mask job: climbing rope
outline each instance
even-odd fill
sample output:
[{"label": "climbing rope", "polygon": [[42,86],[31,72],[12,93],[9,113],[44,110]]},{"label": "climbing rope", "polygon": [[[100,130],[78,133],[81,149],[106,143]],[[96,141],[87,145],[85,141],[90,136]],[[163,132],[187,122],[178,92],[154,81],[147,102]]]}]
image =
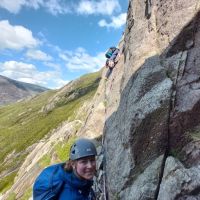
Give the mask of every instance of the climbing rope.
[{"label": "climbing rope", "polygon": [[[105,149],[106,149],[105,146],[105,136],[106,132],[104,130],[102,137],[102,146],[103,152],[102,150],[103,156],[103,194],[104,200],[108,200],[107,194],[106,179],[106,164]],[[104,88],[104,95],[105,111],[105,121],[104,119],[105,123],[105,127],[106,126],[106,122],[107,110],[107,96],[106,92],[107,86],[107,81],[105,81]]]},{"label": "climbing rope", "polygon": [[[102,143],[103,153],[102,151],[103,155],[103,194],[104,200],[109,200],[108,196],[107,187],[106,188],[107,184],[106,167],[106,161],[105,152],[106,148],[107,150],[105,142],[106,130],[105,132],[106,128],[106,124],[107,108],[108,99],[107,94],[107,82],[108,84],[107,80],[105,80],[104,89],[104,94],[105,110],[105,121],[104,119],[105,123],[105,127],[102,137]],[[118,62],[120,58],[120,56],[122,52],[119,52],[119,54],[115,62],[114,63],[114,67],[112,68],[116,67],[116,65]],[[112,86],[115,79],[113,77],[110,83],[109,92],[112,88]],[[112,77],[112,74],[111,75]]]}]

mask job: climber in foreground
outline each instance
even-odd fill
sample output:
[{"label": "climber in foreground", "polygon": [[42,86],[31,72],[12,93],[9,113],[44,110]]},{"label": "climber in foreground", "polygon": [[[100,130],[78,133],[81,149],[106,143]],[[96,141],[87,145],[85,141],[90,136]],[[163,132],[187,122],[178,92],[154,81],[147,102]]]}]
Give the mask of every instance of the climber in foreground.
[{"label": "climber in foreground", "polygon": [[107,80],[111,74],[113,69],[118,61],[118,60],[120,56],[120,50],[118,48],[114,47],[110,47],[105,54],[106,59],[107,58],[105,66],[109,69],[108,70],[105,76],[106,78]]},{"label": "climber in foreground", "polygon": [[69,160],[65,163],[58,164],[50,166],[43,170],[36,180],[33,187],[33,200],[54,200],[52,199],[61,200],[75,200],[79,199],[84,200],[94,200],[95,198],[94,191],[92,190],[93,178],[96,172],[96,158],[97,152],[94,144],[88,139],[81,138],[75,141],[70,150]]}]

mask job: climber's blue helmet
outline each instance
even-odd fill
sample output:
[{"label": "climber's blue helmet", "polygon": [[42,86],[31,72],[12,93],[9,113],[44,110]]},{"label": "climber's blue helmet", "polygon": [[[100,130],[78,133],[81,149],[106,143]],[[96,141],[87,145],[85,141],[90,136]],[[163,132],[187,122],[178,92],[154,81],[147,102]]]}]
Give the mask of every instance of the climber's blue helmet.
[{"label": "climber's blue helmet", "polygon": [[91,156],[96,156],[97,154],[96,148],[92,141],[91,140],[83,138],[76,140],[72,146],[71,145],[70,154],[70,160],[76,160],[84,157]]}]

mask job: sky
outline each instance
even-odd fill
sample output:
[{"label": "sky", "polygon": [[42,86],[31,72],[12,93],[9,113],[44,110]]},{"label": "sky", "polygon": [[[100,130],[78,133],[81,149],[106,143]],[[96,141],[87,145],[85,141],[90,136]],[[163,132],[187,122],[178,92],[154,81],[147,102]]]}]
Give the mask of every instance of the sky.
[{"label": "sky", "polygon": [[0,0],[0,74],[15,80],[34,84],[46,87],[52,89],[57,89],[61,87],[84,74],[94,72],[103,67],[106,59],[104,55],[107,49],[111,46],[116,46],[122,36],[125,27],[128,4],[128,0]]}]

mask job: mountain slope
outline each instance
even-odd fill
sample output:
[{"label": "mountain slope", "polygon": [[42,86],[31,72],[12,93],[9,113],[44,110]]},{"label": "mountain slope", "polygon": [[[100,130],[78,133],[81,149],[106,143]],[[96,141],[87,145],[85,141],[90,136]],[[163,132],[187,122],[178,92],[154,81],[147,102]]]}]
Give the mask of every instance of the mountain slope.
[{"label": "mountain slope", "polygon": [[15,102],[26,97],[34,95],[48,90],[48,89],[43,87],[32,84],[22,82],[14,80],[11,79],[0,75],[0,105],[4,105],[6,104]]},{"label": "mountain slope", "polygon": [[[62,153],[62,149],[57,143],[61,142],[61,146],[66,144],[61,141],[68,138],[73,133],[76,133],[82,124],[82,120],[87,116],[87,110],[84,110],[85,106],[90,102],[95,93],[99,83],[101,71],[91,74],[85,75],[74,81],[57,91],[55,90],[48,91],[33,97],[33,98],[25,100],[0,108],[0,145],[1,151],[0,160],[2,164],[0,167],[0,191],[5,192],[13,183],[15,177],[19,169],[27,155],[30,154],[37,145],[41,146],[46,141],[52,141],[46,145],[48,146],[47,153],[54,151],[54,156],[57,155],[57,160]],[[52,134],[57,130],[63,127],[61,126],[65,126],[60,137],[53,137],[55,140],[50,139]],[[38,161],[37,167],[40,163],[49,163],[46,161],[47,157],[37,156],[43,160]],[[64,125],[74,121],[73,126],[69,124],[69,134],[67,137],[66,133],[68,128]],[[45,107],[51,108],[51,110],[46,111]],[[53,104],[53,106],[48,106],[49,104]],[[56,99],[55,103],[52,102]],[[52,150],[48,149],[52,147]],[[40,165],[44,167],[44,164]],[[31,160],[32,163],[33,158]]]},{"label": "mountain slope", "polygon": [[[20,168],[14,183],[8,193],[2,199],[31,199],[31,187],[37,175],[46,164],[51,164],[58,160],[58,154],[55,150],[59,146],[67,151],[63,154],[67,155],[69,137],[72,135],[81,136],[85,135],[91,138],[102,137],[104,158],[102,158],[105,172],[99,174],[103,176],[103,193],[106,197],[100,199],[120,200],[147,200],[151,199],[160,200],[198,200],[200,196],[200,83],[200,59],[199,55],[200,47],[200,0],[173,0],[165,1],[161,0],[147,1],[130,0],[128,11],[126,29],[122,43],[119,47],[124,46],[124,52],[107,81],[101,80],[94,98],[85,106],[79,106],[72,123],[65,123],[52,132],[51,136],[45,137],[37,143]],[[82,92],[71,92],[74,91],[70,84],[66,87],[70,92],[60,91],[48,99],[48,103],[41,107],[40,112],[48,116],[59,106],[79,96]],[[51,145],[53,141],[58,145],[55,149]],[[101,74],[106,75],[106,67]],[[63,99],[64,94],[69,95]],[[25,192],[28,188],[27,197]],[[43,166],[38,158],[42,160]]]}]

